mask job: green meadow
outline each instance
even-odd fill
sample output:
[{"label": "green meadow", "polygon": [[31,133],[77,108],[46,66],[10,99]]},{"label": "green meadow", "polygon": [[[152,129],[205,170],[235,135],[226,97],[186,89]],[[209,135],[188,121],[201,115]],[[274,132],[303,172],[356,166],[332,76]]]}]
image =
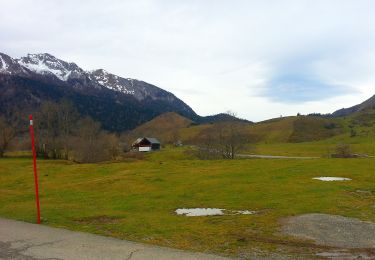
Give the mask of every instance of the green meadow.
[{"label": "green meadow", "polygon": [[[182,148],[168,148],[161,151],[150,154],[143,160],[94,164],[77,164],[66,161],[38,160],[42,221],[44,225],[59,227],[170,247],[237,256],[253,250],[278,251],[296,253],[306,250],[315,250],[312,242],[299,240],[281,235],[280,230],[283,219],[290,216],[308,213],[324,213],[341,215],[375,222],[375,158],[351,159],[333,159],[325,158],[305,160],[284,160],[256,159],[203,161],[194,159]],[[33,175],[31,157],[9,157],[0,159],[0,216],[35,223],[36,213],[35,208]],[[235,215],[192,217],[181,216],[174,213],[177,208],[219,208],[233,210],[254,210],[258,212],[253,215]],[[325,182],[311,179],[320,176],[350,177],[353,181],[335,182]],[[285,144],[298,151],[298,144]],[[266,144],[258,147],[268,154]],[[372,194],[357,192],[358,190],[372,191]],[[319,154],[317,151],[307,155]]]}]

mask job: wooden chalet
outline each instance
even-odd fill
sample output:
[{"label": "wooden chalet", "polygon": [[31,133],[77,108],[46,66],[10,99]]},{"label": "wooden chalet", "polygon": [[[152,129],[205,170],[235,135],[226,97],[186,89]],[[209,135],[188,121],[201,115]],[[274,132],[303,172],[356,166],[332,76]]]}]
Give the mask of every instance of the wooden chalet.
[{"label": "wooden chalet", "polygon": [[158,150],[160,150],[160,143],[156,138],[144,137],[140,137],[142,138],[138,138],[132,145],[132,149],[136,151],[143,152],[148,152]]}]

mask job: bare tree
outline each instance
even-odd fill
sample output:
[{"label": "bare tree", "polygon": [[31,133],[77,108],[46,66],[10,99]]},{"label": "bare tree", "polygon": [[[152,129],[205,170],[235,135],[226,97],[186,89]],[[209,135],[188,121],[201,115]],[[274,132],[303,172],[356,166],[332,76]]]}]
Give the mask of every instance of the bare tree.
[{"label": "bare tree", "polygon": [[4,118],[6,117],[1,116],[0,119],[0,157],[3,157],[5,152],[7,149],[12,139],[16,136],[16,132],[14,127],[13,126],[9,121]]},{"label": "bare tree", "polygon": [[121,152],[129,152],[131,149],[132,142],[134,141],[136,137],[135,137],[131,134],[128,132],[124,132],[120,134],[119,139],[119,143]]},{"label": "bare tree", "polygon": [[332,154],[332,157],[341,158],[350,158],[354,156],[352,152],[351,146],[348,144],[338,144],[335,148],[335,154]]},{"label": "bare tree", "polygon": [[58,118],[59,136],[61,140],[62,146],[62,158],[67,160],[68,158],[69,160],[69,152],[71,151],[72,147],[72,143],[71,138],[75,129],[75,126],[78,120],[79,115],[77,111],[71,102],[66,100],[62,100],[59,104],[59,108],[57,112],[58,114]]},{"label": "bare tree", "polygon": [[105,133],[102,133],[100,123],[96,122],[88,117],[83,119],[78,122],[78,134],[75,138],[74,146],[74,157],[76,161],[81,162],[96,162],[110,159],[108,148],[108,144],[105,137]]},{"label": "bare tree", "polygon": [[58,104],[48,101],[43,103],[39,111],[35,116],[37,143],[37,150],[38,154],[46,158],[58,159],[60,157],[61,143],[59,139],[59,130],[58,109],[59,111]]},{"label": "bare tree", "polygon": [[121,149],[120,150],[120,145],[119,138],[116,134],[112,133],[108,134],[105,134],[105,137],[107,146],[107,150],[112,160],[116,160],[119,157]]},{"label": "bare tree", "polygon": [[221,151],[219,145],[218,147],[219,141],[219,137],[218,133],[214,130],[213,131],[213,127],[212,127],[205,129],[192,141],[197,144],[197,157],[204,160],[220,159],[221,157]]},{"label": "bare tree", "polygon": [[64,100],[62,102],[56,103],[50,101],[43,103],[35,117],[37,141],[37,153],[45,158],[58,159],[69,159],[69,153],[72,148],[72,139],[78,118],[78,113],[71,102]]},{"label": "bare tree", "polygon": [[234,159],[237,153],[247,145],[249,141],[249,134],[247,131],[246,124],[241,122],[237,120],[234,113],[228,112],[229,116],[227,120],[222,122],[216,123],[210,127],[202,131],[195,141],[198,145],[198,157],[204,159],[215,159],[219,158],[228,159]]}]

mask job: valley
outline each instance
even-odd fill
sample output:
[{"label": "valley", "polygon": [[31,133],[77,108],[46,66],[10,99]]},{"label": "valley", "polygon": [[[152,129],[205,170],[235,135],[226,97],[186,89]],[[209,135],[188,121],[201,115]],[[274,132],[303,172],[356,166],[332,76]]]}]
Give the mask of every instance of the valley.
[{"label": "valley", "polygon": [[[281,254],[291,257],[302,253],[312,257],[318,253],[335,251],[339,248],[320,247],[307,240],[290,237],[280,232],[282,224],[281,220],[290,216],[312,213],[320,213],[337,215],[375,222],[374,207],[375,186],[372,181],[375,164],[372,158],[358,159],[329,159],[325,158],[308,160],[278,159],[250,159],[202,161],[189,156],[184,148],[176,148],[170,147],[158,152],[148,154],[143,160],[130,159],[117,163],[87,164],[76,164],[65,161],[39,160],[41,204],[43,224],[147,243],[189,250],[234,256],[251,257],[256,251],[261,255]],[[1,173],[0,178],[0,216],[30,222],[34,222],[34,198],[30,159],[13,157],[0,160]],[[236,215],[189,217],[176,215],[174,211],[179,208],[222,208],[230,210],[249,210],[257,213],[249,215]],[[312,178],[320,176],[338,176],[353,179],[346,182],[321,182]],[[340,248],[354,254],[363,251]]]},{"label": "valley", "polygon": [[[255,123],[237,118],[231,113],[200,117],[191,108],[171,94],[146,83],[113,75],[103,70],[85,72],[73,63],[66,63],[50,55],[28,57],[3,67],[0,82],[3,116],[0,129],[9,142],[2,150],[0,161],[0,216],[33,223],[35,218],[32,172],[27,132],[22,120],[26,107],[35,112],[42,219],[42,224],[149,244],[231,257],[277,259],[294,259],[302,255],[308,259],[333,256],[360,257],[375,257],[371,233],[375,219],[375,188],[373,180],[375,149],[375,105],[372,98],[359,105],[326,115],[315,114],[280,117]],[[161,142],[161,150],[149,153],[133,152],[131,144],[140,137],[152,137]],[[344,224],[346,232],[362,238],[352,242],[335,228],[331,228],[329,237],[324,236],[326,229]],[[13,61],[2,55],[2,63]],[[317,223],[328,226],[323,231]]]},{"label": "valley", "polygon": [[[311,159],[275,158],[262,159],[252,158],[201,160],[195,154],[195,145],[191,145],[201,132],[214,127],[213,124],[193,125],[192,121],[174,113],[164,114],[133,130],[132,136],[153,135],[163,140],[162,150],[135,157],[125,157],[121,160],[90,164],[79,164],[64,160],[39,160],[42,218],[43,224],[145,243],[226,256],[247,258],[262,257],[269,259],[293,259],[298,256],[315,259],[322,256],[373,257],[375,252],[372,248],[322,245],[318,242],[284,233],[283,229],[290,230],[284,223],[292,216],[303,216],[314,213],[330,216],[339,216],[357,220],[375,222],[375,187],[373,181],[375,146],[374,110],[367,110],[342,118],[296,117],[280,118],[258,123],[241,123],[241,129],[250,133],[253,141],[244,146],[241,153],[279,156],[316,157]],[[0,216],[34,223],[34,205],[32,171],[28,152],[24,153],[15,151],[7,153],[5,158],[0,159]],[[183,208],[213,208],[224,209],[230,212],[245,211],[254,213],[242,215],[234,214],[192,217],[176,215],[175,210]],[[349,144],[353,153],[367,155],[361,158],[330,158],[340,143]],[[349,181],[320,181],[316,178],[343,178]],[[176,138],[182,140],[183,146],[177,147],[172,144]],[[335,241],[346,239],[332,230]],[[323,232],[318,229],[316,237]]]},{"label": "valley", "polygon": [[265,260],[375,260],[375,26],[375,1],[336,0],[228,1],[113,0],[109,1],[35,1],[16,0],[1,2],[0,29],[0,260],[68,259],[109,260],[171,260],[230,259]]}]

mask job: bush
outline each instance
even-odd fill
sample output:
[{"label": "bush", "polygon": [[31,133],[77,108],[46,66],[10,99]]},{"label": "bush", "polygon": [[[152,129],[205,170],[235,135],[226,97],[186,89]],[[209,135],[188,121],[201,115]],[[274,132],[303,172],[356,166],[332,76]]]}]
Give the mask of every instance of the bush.
[{"label": "bush", "polygon": [[358,135],[357,134],[356,129],[355,131],[352,127],[350,133],[350,137],[354,137]]},{"label": "bush", "polygon": [[352,152],[351,146],[348,144],[338,144],[335,149],[335,153],[331,155],[333,156],[331,157],[338,158],[351,158],[355,157]]}]

